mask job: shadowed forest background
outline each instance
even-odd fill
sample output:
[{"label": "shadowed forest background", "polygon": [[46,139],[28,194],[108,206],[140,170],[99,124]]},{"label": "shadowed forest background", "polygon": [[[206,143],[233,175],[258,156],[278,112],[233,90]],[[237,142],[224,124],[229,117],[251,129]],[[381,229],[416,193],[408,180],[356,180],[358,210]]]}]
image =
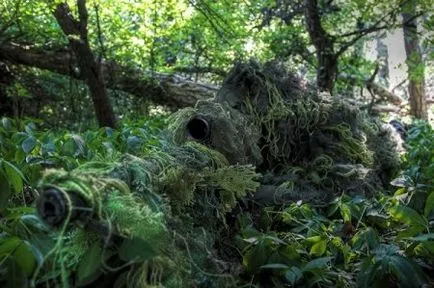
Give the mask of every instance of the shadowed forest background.
[{"label": "shadowed forest background", "polygon": [[[78,5],[74,1],[60,7],[56,1],[4,1],[1,8],[1,44],[0,48],[2,113],[7,116],[42,118],[47,125],[80,128],[96,123],[114,128],[116,119],[148,114],[150,106],[178,108],[193,105],[196,100],[206,98],[216,91],[223,78],[234,63],[254,57],[260,61],[277,59],[286,63],[291,70],[311,81],[316,81],[320,89],[351,98],[360,105],[371,104],[368,109],[384,112],[396,112],[403,116],[411,114],[427,120],[428,107],[433,100],[432,84],[432,9],[430,1],[389,1],[384,3],[357,1],[243,1],[208,1],[92,1]],[[89,70],[95,70],[97,75],[90,75]]]},{"label": "shadowed forest background", "polygon": [[[0,285],[10,287],[112,287],[358,287],[432,287],[434,271],[434,146],[434,6],[430,0],[271,0],[267,1],[155,0],[0,0],[0,219]],[[79,229],[72,231],[41,216],[36,203],[48,186],[67,191],[76,189],[92,199],[92,208],[105,225],[89,223],[77,216]],[[285,156],[273,152],[281,143],[268,130],[281,127],[244,103],[231,106],[223,117],[206,100],[216,95],[218,104],[228,97],[222,93],[236,81],[251,88],[247,93],[266,90],[269,97],[264,107],[279,108],[270,117],[282,116],[294,128],[292,145]],[[244,118],[229,128],[222,127],[221,142],[231,130],[246,138],[268,133],[268,137],[258,138],[260,156],[242,140],[238,146],[247,156],[235,164],[238,154],[208,139],[211,122],[201,117],[238,119],[231,109],[242,111]],[[318,150],[294,154],[316,131],[310,117],[327,117],[321,112],[331,102],[342,108],[342,115],[315,122],[330,133],[332,139],[323,156]],[[304,189],[332,191],[334,198],[320,204],[306,197],[272,205],[260,198],[270,189],[298,192],[298,185]],[[145,210],[135,206],[133,198],[107,199],[106,189],[126,194],[144,193]],[[300,105],[288,101],[282,87],[292,76],[297,83]],[[214,198],[198,199],[195,194],[209,186],[224,190]],[[195,223],[204,217],[198,208],[207,205],[216,209],[213,222]],[[396,148],[387,149],[374,141],[390,135],[396,143]],[[195,145],[179,140],[180,126],[188,129]],[[346,192],[366,184],[371,192],[355,196]],[[157,247],[151,244],[165,233],[174,241]],[[398,155],[386,166],[381,156],[392,151]],[[373,171],[379,175],[383,186],[371,185]],[[121,204],[115,208],[102,205],[107,201]],[[266,67],[285,67],[274,74]],[[258,124],[258,131],[239,132]],[[68,194],[68,206],[77,200]],[[156,228],[149,232],[140,223]],[[171,132],[175,142],[167,140]]]}]

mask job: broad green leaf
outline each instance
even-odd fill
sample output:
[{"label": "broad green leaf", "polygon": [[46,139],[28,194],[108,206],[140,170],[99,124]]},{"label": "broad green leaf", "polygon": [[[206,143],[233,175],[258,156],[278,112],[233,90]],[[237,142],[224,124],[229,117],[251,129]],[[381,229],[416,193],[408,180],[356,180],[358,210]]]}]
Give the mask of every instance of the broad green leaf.
[{"label": "broad green leaf", "polygon": [[6,130],[8,131],[12,129],[12,122],[9,118],[5,117],[3,117],[2,120],[2,124],[5,129]]},{"label": "broad green leaf", "polygon": [[78,267],[77,274],[79,281],[81,282],[87,279],[97,272],[100,266],[102,254],[103,250],[102,251],[101,245],[97,240],[89,249],[84,256],[80,263]]},{"label": "broad green leaf", "polygon": [[154,256],[155,252],[149,244],[143,240],[139,238],[135,237],[136,238],[124,240],[118,252],[121,259],[127,261],[139,262],[148,260]]},{"label": "broad green leaf", "polygon": [[327,240],[322,240],[316,243],[311,247],[310,254],[318,257],[323,255],[326,250],[327,246]]},{"label": "broad green leaf", "polygon": [[303,267],[302,271],[305,272],[314,270],[318,269],[322,269],[327,267],[329,263],[333,258],[334,257],[321,257],[323,258],[318,258],[313,260],[309,262]]},{"label": "broad green leaf", "polygon": [[4,160],[3,162],[5,171],[10,183],[12,184],[12,186],[16,192],[22,192],[23,188],[23,184],[24,176],[21,171],[12,164],[9,162]]},{"label": "broad green leaf", "polygon": [[373,259],[373,257],[366,257],[360,266],[360,270],[357,276],[357,287],[362,288],[369,288],[373,285],[370,285],[373,279],[373,275],[379,265],[379,263],[375,263]]},{"label": "broad green leaf", "polygon": [[400,285],[403,287],[422,287],[425,282],[424,279],[424,275],[421,269],[414,263],[408,258],[399,255],[395,255],[388,258],[386,265],[391,269],[399,280]]},{"label": "broad green leaf", "polygon": [[272,264],[267,264],[260,267],[262,269],[288,269],[289,267],[290,266],[283,264],[276,263]]},{"label": "broad green leaf", "polygon": [[14,260],[26,275],[29,276],[33,273],[33,271],[36,266],[36,260],[32,250],[29,243],[18,238],[14,236],[15,237],[10,237],[0,240],[0,259],[5,258],[3,257],[13,258]]},{"label": "broad green leaf", "polygon": [[2,209],[7,208],[8,204],[9,197],[11,193],[10,186],[4,173],[0,166],[0,209]]},{"label": "broad green leaf", "polygon": [[37,142],[35,137],[34,136],[30,136],[22,142],[21,146],[23,150],[26,154],[28,154],[33,150],[36,145]]},{"label": "broad green leaf", "polygon": [[1,258],[10,254],[20,245],[21,241],[18,237],[14,236],[12,237],[8,237],[0,240],[0,258]]},{"label": "broad green leaf", "polygon": [[32,122],[28,123],[25,127],[25,131],[30,135],[32,135],[34,130],[36,130],[36,125]]},{"label": "broad green leaf", "polygon": [[409,237],[408,239],[410,240],[422,242],[433,240],[434,240],[434,233],[430,233],[428,234],[424,234],[414,237]]},{"label": "broad green leaf", "polygon": [[70,156],[74,156],[76,153],[78,148],[76,143],[73,138],[68,138],[64,143],[62,146],[62,152],[66,155]]},{"label": "broad green leaf", "polygon": [[[399,221],[408,225],[412,230],[411,232],[416,234],[422,231],[426,228],[427,224],[427,222],[425,218],[417,213],[417,212],[409,207],[403,206],[404,205],[399,205],[391,208],[389,211],[393,218],[394,218]],[[413,236],[414,234],[412,235],[407,235],[409,236]]]},{"label": "broad green leaf", "polygon": [[318,235],[316,236],[314,236],[306,238],[305,241],[309,243],[316,243],[320,241],[321,241],[322,237]]},{"label": "broad green leaf", "polygon": [[286,279],[291,285],[295,285],[297,281],[299,281],[303,275],[303,271],[297,267],[296,266],[292,266],[288,271],[286,271],[284,275]]},{"label": "broad green leaf", "polygon": [[375,254],[377,259],[381,259],[390,256],[397,255],[400,251],[399,247],[394,244],[380,244],[373,250],[373,254]]},{"label": "broad green leaf", "polygon": [[434,258],[434,241],[425,241],[427,242],[422,242],[415,247],[414,249],[414,253],[417,255],[419,255],[432,258],[433,256]]},{"label": "broad green leaf", "polygon": [[19,266],[21,267],[28,277],[31,276],[36,266],[36,259],[32,249],[31,248],[29,243],[25,241],[21,241],[20,245],[17,248],[14,253],[14,257]]},{"label": "broad green leaf", "polygon": [[428,195],[428,196],[425,203],[424,212],[424,216],[427,217],[428,217],[433,210],[434,208],[434,191]]},{"label": "broad green leaf", "polygon": [[300,258],[300,254],[297,250],[297,249],[296,245],[284,245],[286,246],[279,247],[279,254],[286,258],[290,260],[297,260]]},{"label": "broad green leaf", "polygon": [[24,288],[28,287],[27,278],[28,278],[24,270],[23,269],[15,259],[11,257],[11,258],[7,259],[5,265],[7,273],[7,280],[5,285],[4,288]]},{"label": "broad green leaf", "polygon": [[359,250],[363,248],[369,249],[373,249],[377,246],[379,242],[379,238],[375,230],[370,227],[367,228],[363,230],[361,230],[355,234],[352,240],[354,249]]},{"label": "broad green leaf", "polygon": [[74,135],[76,134],[72,135],[72,139],[73,139],[75,143],[77,148],[76,155],[85,155],[85,144],[83,138],[78,135]]},{"label": "broad green leaf", "polygon": [[267,241],[260,240],[257,244],[250,249],[243,257],[243,264],[246,268],[248,271],[255,272],[262,266],[266,264],[268,260],[268,259],[272,252],[272,248],[271,247]]},{"label": "broad green leaf", "polygon": [[351,220],[351,210],[348,204],[342,203],[340,206],[340,212],[342,217],[344,221],[345,222],[350,222]]}]

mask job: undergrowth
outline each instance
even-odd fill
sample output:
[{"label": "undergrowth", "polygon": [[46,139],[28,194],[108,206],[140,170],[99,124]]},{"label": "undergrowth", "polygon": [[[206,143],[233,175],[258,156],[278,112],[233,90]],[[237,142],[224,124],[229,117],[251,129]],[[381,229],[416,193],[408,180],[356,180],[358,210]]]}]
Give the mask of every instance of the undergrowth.
[{"label": "undergrowth", "polygon": [[[94,283],[101,275],[117,274],[112,284],[118,287],[192,287],[291,287],[419,287],[433,284],[434,235],[432,231],[434,219],[434,134],[430,125],[419,121],[408,133],[402,175],[393,181],[394,193],[376,190],[372,197],[341,195],[327,205],[314,205],[299,201],[284,205],[263,207],[246,206],[238,201],[258,188],[258,176],[251,165],[230,165],[220,153],[196,143],[189,143],[175,149],[150,122],[127,123],[117,130],[103,129],[75,134],[65,131],[39,131],[32,123],[2,119],[0,127],[0,282],[2,287],[63,286]],[[66,224],[53,230],[36,216],[34,202],[41,190],[35,188],[50,183],[61,189],[79,191],[91,203],[98,223],[104,222],[109,233],[102,236],[100,231],[90,229],[87,222],[70,228]],[[330,169],[330,158],[315,159],[318,171]],[[233,222],[226,215],[235,208],[236,218]],[[284,189],[291,188],[291,180],[281,184]],[[337,173],[351,173],[343,167]],[[372,161],[369,155],[359,155],[364,159]]]}]

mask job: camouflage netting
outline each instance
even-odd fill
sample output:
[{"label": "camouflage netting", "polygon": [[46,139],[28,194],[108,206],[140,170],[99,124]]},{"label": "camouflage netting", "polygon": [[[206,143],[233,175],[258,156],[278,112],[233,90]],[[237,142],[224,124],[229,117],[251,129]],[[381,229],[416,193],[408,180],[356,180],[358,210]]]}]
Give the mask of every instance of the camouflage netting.
[{"label": "camouflage netting", "polygon": [[[125,155],[114,163],[89,163],[71,172],[48,170],[41,184],[42,189],[57,189],[71,209],[53,234],[56,244],[34,277],[38,283],[58,281],[64,286],[90,283],[105,273],[116,276],[106,278],[128,287],[223,287],[235,285],[242,266],[236,254],[231,256],[230,248],[224,248],[223,238],[232,236],[234,227],[229,227],[227,215],[239,201],[254,192],[254,201],[262,205],[284,205],[290,201],[302,200],[313,203],[323,203],[342,193],[370,195],[384,188],[399,164],[387,131],[343,100],[319,93],[287,73],[282,67],[272,63],[263,67],[253,63],[236,65],[215,98],[207,101],[201,101],[193,108],[184,109],[173,115],[164,146],[139,158],[131,155]],[[80,269],[88,269],[87,277],[75,279]],[[83,264],[95,258],[99,259],[95,265],[82,268]],[[82,208],[71,207],[74,199],[80,199]]]}]

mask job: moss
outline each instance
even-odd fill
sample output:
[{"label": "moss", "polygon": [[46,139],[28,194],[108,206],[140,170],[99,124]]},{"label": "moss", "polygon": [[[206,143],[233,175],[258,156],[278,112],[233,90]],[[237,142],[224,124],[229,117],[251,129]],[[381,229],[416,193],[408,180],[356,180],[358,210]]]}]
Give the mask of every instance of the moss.
[{"label": "moss", "polygon": [[215,170],[208,170],[204,171],[203,180],[199,185],[206,187],[209,186],[217,185],[219,189],[219,193],[222,201],[222,211],[223,213],[231,211],[235,206],[238,200],[243,197],[249,192],[255,192],[259,186],[257,180],[259,176],[254,170],[254,166],[246,166],[237,165],[220,168]]}]

